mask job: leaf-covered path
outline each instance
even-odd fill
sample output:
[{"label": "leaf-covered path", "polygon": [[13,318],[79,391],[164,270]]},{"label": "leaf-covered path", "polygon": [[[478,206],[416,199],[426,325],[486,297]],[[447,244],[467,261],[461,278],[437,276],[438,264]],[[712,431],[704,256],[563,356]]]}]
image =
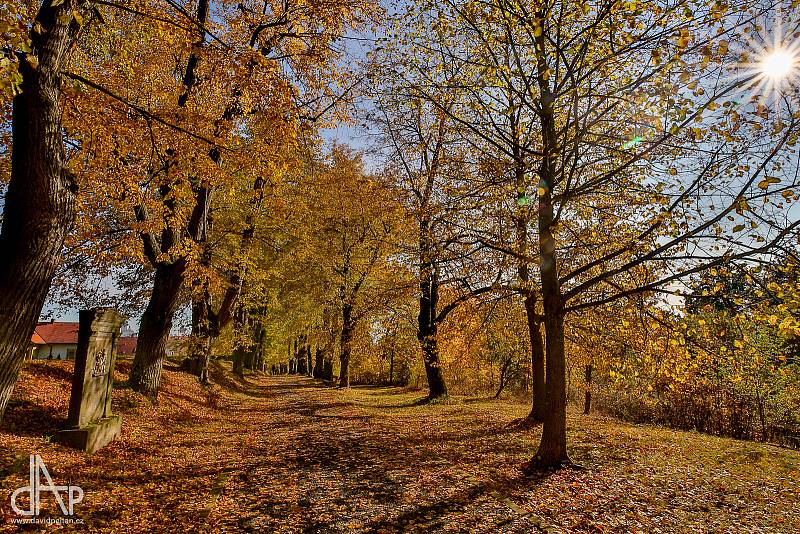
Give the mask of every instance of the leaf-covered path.
[{"label": "leaf-covered path", "polygon": [[[129,390],[115,391],[115,410],[125,414],[122,437],[90,457],[52,443],[42,435],[59,422],[46,414],[67,413],[69,362],[27,366],[15,403],[7,414],[8,429],[0,433],[0,479],[5,496],[27,482],[27,454],[41,454],[55,480],[80,484],[86,495],[75,511],[84,524],[68,527],[79,532],[540,532],[793,532],[800,528],[800,453],[766,445],[652,427],[635,426],[597,416],[569,415],[570,455],[583,469],[567,469],[533,478],[523,478],[518,466],[535,450],[539,430],[517,430],[508,423],[526,413],[526,406],[505,401],[459,398],[437,405],[419,404],[423,392],[406,392],[396,388],[331,389],[306,378],[253,376],[240,381],[215,364],[213,389],[202,388],[191,376],[167,368],[158,406],[149,406]],[[6,496],[2,503],[7,523],[0,530],[13,531]],[[124,380],[125,364],[119,366],[118,380]],[[51,517],[59,517],[49,502]]]},{"label": "leaf-covered path", "polygon": [[517,466],[533,452],[538,432],[509,429],[508,422],[525,412],[525,406],[466,399],[443,405],[419,405],[420,393],[404,393],[388,388],[360,388],[344,391],[320,387],[302,378],[273,378],[260,384],[263,428],[252,436],[236,477],[217,504],[220,513],[214,525],[222,529],[249,528],[266,531],[323,532],[367,531],[371,532],[450,531],[469,532],[596,531],[639,532],[712,531],[790,531],[800,525],[796,504],[800,495],[797,453],[755,444],[655,428],[639,428],[600,418],[576,416],[571,420],[572,457],[585,469],[561,471],[534,479],[523,477]]},{"label": "leaf-covered path", "polygon": [[[494,480],[488,479],[482,461],[497,453],[505,434],[496,421],[472,419],[473,411],[434,407],[417,407],[413,397],[394,395],[387,389],[361,389],[338,391],[317,386],[304,379],[277,378],[262,386],[266,393],[264,427],[251,439],[248,466],[238,471],[243,484],[234,484],[218,503],[220,509],[237,511],[233,514],[225,513],[217,525],[223,528],[253,528],[266,531],[345,532],[353,531],[386,532],[430,531],[527,532],[537,529],[538,521],[503,495],[502,486],[509,482],[504,474]],[[434,414],[445,412],[446,417],[438,422]]]}]

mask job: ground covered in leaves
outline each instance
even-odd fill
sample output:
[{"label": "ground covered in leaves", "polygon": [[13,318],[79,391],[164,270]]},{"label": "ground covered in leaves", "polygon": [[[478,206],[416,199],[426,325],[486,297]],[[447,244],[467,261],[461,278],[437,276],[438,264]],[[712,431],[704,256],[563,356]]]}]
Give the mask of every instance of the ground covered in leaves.
[{"label": "ground covered in leaves", "polygon": [[[74,512],[84,523],[61,528],[84,532],[538,532],[793,532],[800,529],[800,452],[771,446],[652,427],[633,426],[607,417],[569,415],[571,459],[582,466],[526,478],[518,468],[534,452],[539,430],[521,430],[508,423],[526,413],[526,406],[497,401],[456,398],[434,406],[419,403],[422,393],[392,388],[333,389],[305,378],[248,376],[243,380],[234,378],[223,363],[214,365],[214,387],[204,388],[176,369],[166,369],[159,401],[155,407],[128,389],[115,390],[114,409],[124,417],[122,437],[90,457],[49,442],[48,437],[66,418],[72,362],[39,362],[26,365],[0,436],[0,505],[5,521],[0,530],[14,531],[8,497],[17,488],[28,484],[28,454],[40,454],[57,484],[80,484],[86,495]],[[52,498],[43,497],[43,516],[60,517]],[[128,365],[119,364],[116,378],[122,384]]]}]

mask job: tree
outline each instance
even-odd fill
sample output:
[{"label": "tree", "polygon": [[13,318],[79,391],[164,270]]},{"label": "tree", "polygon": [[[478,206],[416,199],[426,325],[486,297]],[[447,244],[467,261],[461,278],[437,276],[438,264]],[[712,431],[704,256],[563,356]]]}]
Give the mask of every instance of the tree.
[{"label": "tree", "polygon": [[[16,56],[17,84],[13,85],[12,124],[12,150],[10,179],[4,200],[3,222],[0,231],[0,419],[4,412],[17,379],[20,367],[27,353],[31,335],[43,306],[53,277],[61,259],[61,248],[75,218],[75,197],[78,187],[76,178],[67,163],[61,121],[61,93],[62,71],[68,64],[71,52],[83,25],[90,18],[92,3],[83,1],[67,2],[44,0],[30,28],[29,43],[18,33],[12,44]],[[3,9],[3,14],[16,22],[15,4]]]},{"label": "tree", "polygon": [[[392,71],[383,64],[381,72],[386,77],[376,76],[375,85],[376,112],[370,117],[379,128],[386,143],[387,168],[395,178],[401,191],[405,192],[404,205],[417,226],[415,243],[410,253],[417,270],[418,299],[417,336],[422,350],[428,388],[428,398],[432,400],[448,395],[440,363],[439,344],[440,327],[450,312],[467,300],[489,293],[497,283],[494,267],[496,259],[482,256],[486,248],[468,237],[462,229],[480,220],[480,199],[471,199],[467,193],[471,175],[467,161],[467,144],[446,113],[430,105],[401,79],[392,75]],[[374,61],[387,61],[393,66],[402,63],[398,57],[377,55]],[[444,304],[439,302],[443,289],[453,289],[454,297]]]},{"label": "tree", "polygon": [[[185,241],[190,240],[196,243],[204,241],[207,236],[213,189],[211,180],[191,174],[188,179],[193,200],[188,219],[180,219],[174,194],[174,184],[169,181],[162,182],[159,193],[164,205],[173,221],[165,225],[159,240],[151,231],[140,232],[145,256],[155,270],[153,287],[150,299],[141,318],[136,352],[129,377],[129,383],[134,390],[153,397],[157,395],[167,343],[189,259],[186,254],[175,254],[175,249],[186,247]],[[210,0],[199,0],[192,22],[196,27],[197,40],[187,60],[182,83],[182,89],[177,101],[178,108],[186,108],[198,83],[201,52],[206,40],[206,27],[210,19]],[[146,223],[149,216],[145,206],[141,204],[135,208],[137,222]],[[167,160],[163,169],[164,175],[169,178],[171,173],[181,173],[180,168],[170,170],[173,163]],[[208,155],[216,164],[221,158],[220,149],[213,147]],[[168,148],[165,152],[169,158],[175,152]]]},{"label": "tree", "polygon": [[[506,284],[506,288],[523,296],[521,303],[526,311],[532,371],[532,408],[527,422],[541,422],[544,414],[544,353],[541,329],[542,315],[536,310],[540,292],[535,270],[531,270],[530,258],[534,256],[536,244],[531,238],[531,224],[535,211],[530,184],[538,155],[536,144],[539,137],[537,115],[528,107],[520,105],[519,93],[524,92],[527,79],[519,63],[529,67],[530,58],[520,58],[513,46],[500,44],[491,49],[470,43],[460,47],[451,45],[470,34],[472,21],[460,17],[457,9],[433,8],[431,13],[411,7],[404,13],[393,29],[401,36],[396,42],[403,43],[403,28],[415,27],[415,40],[426,45],[412,48],[415,63],[399,62],[393,76],[400,78],[407,90],[422,100],[432,103],[437,112],[445,114],[471,151],[478,154],[471,194],[485,204],[485,218],[500,223],[471,225],[476,240],[495,251],[504,254],[514,265],[516,280]],[[506,34],[500,41],[511,41],[516,37],[509,27],[504,27]]]},{"label": "tree", "polygon": [[[229,248],[226,252],[232,253],[233,262],[228,255],[228,264],[223,270],[224,276],[221,302],[215,311],[212,296],[214,278],[212,276],[212,255],[217,247],[212,247],[207,236],[202,242],[201,263],[202,269],[201,274],[193,278],[192,319],[192,330],[190,348],[190,370],[204,383],[208,383],[208,363],[213,342],[233,319],[233,314],[243,288],[248,266],[252,264],[249,257],[264,197],[265,180],[259,176],[254,179],[252,196],[243,218],[243,226],[239,233],[239,241],[232,252]],[[225,231],[230,232],[229,226]]]},{"label": "tree", "polygon": [[[187,275],[195,288],[202,288],[208,276],[202,267],[214,268],[208,260],[210,214],[213,210],[213,198],[236,189],[240,168],[268,180],[275,162],[270,155],[289,149],[300,134],[296,128],[301,121],[313,121],[336,104],[335,88],[346,76],[333,65],[335,51],[328,46],[350,25],[359,25],[371,14],[372,6],[337,2],[270,5],[260,2],[229,3],[200,0],[192,13],[174,4],[166,13],[129,10],[122,16],[128,23],[122,31],[98,42],[86,55],[83,74],[71,73],[70,77],[106,97],[104,106],[80,109],[84,116],[106,116],[94,124],[91,139],[99,144],[89,156],[97,171],[112,168],[125,178],[108,185],[120,207],[136,214],[130,225],[139,242],[136,256],[153,267],[154,279],[151,299],[142,317],[137,353],[130,378],[133,388],[152,396],[157,393],[164,347]],[[227,305],[214,312],[206,303],[195,306],[200,316],[218,315],[227,319],[237,297],[232,271],[227,278],[230,291]],[[134,91],[131,72],[147,77],[151,83]],[[176,80],[169,58],[176,55],[182,60],[181,77]],[[217,332],[205,317],[197,320],[198,329]],[[307,126],[302,134],[314,136],[313,127]],[[143,48],[162,51],[157,54],[146,54]],[[152,60],[144,63],[137,60],[142,54]],[[144,37],[127,42],[125,36]],[[104,79],[102,85],[91,80]]]},{"label": "tree", "polygon": [[312,219],[309,229],[314,245],[313,253],[331,281],[330,287],[335,288],[336,306],[340,313],[339,354],[340,365],[339,387],[349,387],[349,367],[356,328],[364,322],[366,316],[382,305],[392,291],[390,256],[397,252],[397,233],[401,226],[400,207],[384,177],[367,174],[360,154],[354,154],[342,147],[334,147],[329,159],[315,174],[308,197],[312,207],[308,212]]},{"label": "tree", "polygon": [[[256,114],[263,123],[269,120],[282,131],[293,132],[297,121],[302,118],[292,100],[299,88],[305,88],[312,102],[322,102],[318,95],[325,86],[325,82],[320,83],[319,70],[325,70],[332,55],[328,45],[343,31],[346,22],[357,23],[362,10],[357,6],[335,2],[294,6],[288,2],[276,7],[267,2],[254,2],[254,6],[239,3],[235,12],[229,16],[224,29],[241,45],[247,42],[247,47],[240,57],[244,78],[235,80],[229,93],[222,96],[213,125],[214,138],[235,136],[235,130],[242,120]],[[183,81],[184,89],[178,101],[180,107],[186,106],[199,79],[198,67],[207,44],[210,1],[199,0],[195,25],[199,28],[198,40],[188,59]],[[158,385],[156,369],[160,370],[163,360],[163,351],[160,344],[150,347],[145,344],[140,354],[138,345],[130,380],[134,388],[155,395]],[[220,330],[210,320],[228,319],[233,305],[238,297],[238,273],[236,273],[220,310],[222,314],[214,314],[204,296],[195,306],[197,313],[197,329],[202,339]],[[196,208],[207,210],[213,189],[208,177],[192,177],[189,182],[198,181]],[[195,242],[205,243],[207,230],[203,222],[193,234],[194,211],[188,223],[189,234]],[[171,321],[167,320],[153,326],[153,337],[166,338],[169,333]],[[283,62],[296,79],[287,81],[274,69]],[[215,147],[208,152],[209,158],[218,166],[222,165],[221,152]],[[175,312],[170,301],[160,307],[160,317],[170,317]],[[179,261],[170,279],[177,283],[184,276]],[[202,363],[208,356],[207,343],[204,339],[198,345],[202,353],[198,357]],[[207,211],[199,217],[207,220]],[[203,374],[201,363],[197,368]]]},{"label": "tree", "polygon": [[[756,97],[753,105],[731,97],[747,88],[757,91],[766,78],[757,72],[731,78],[731,70],[743,68],[730,59],[729,42],[746,26],[756,23],[765,10],[759,3],[740,2],[733,6],[686,1],[665,7],[653,1],[632,5],[609,2],[501,2],[448,1],[443,4],[419,3],[419,11],[428,15],[420,25],[459,39],[442,39],[431,54],[431,41],[410,34],[409,68],[416,74],[429,73],[424,101],[456,122],[462,116],[451,89],[459,85],[435,78],[442,71],[477,69],[494,78],[522,77],[513,94],[516,103],[537,119],[537,137],[530,154],[538,160],[537,209],[538,255],[545,333],[547,410],[541,444],[529,467],[550,467],[567,463],[565,318],[568,314],[636,295],[669,290],[670,284],[733,258],[759,258],[788,240],[798,223],[780,215],[786,205],[779,199],[784,187],[791,188],[796,178],[785,172],[796,137],[795,101],[790,97],[776,102],[776,113],[771,115]],[[466,105],[482,105],[467,93]],[[743,220],[755,224],[747,236]],[[506,55],[515,58],[512,66],[502,60]],[[705,201],[709,191],[715,191],[714,201]],[[765,207],[752,207],[757,198]],[[702,120],[708,129],[695,126]],[[495,53],[510,48],[510,54]]]}]

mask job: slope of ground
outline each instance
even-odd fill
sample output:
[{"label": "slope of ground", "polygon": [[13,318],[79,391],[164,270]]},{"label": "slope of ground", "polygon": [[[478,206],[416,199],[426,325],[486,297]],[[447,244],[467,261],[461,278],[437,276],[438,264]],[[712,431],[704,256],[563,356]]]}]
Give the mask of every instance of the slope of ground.
[{"label": "slope of ground", "polygon": [[[28,454],[40,453],[57,484],[80,484],[86,495],[74,514],[84,523],[60,528],[84,532],[443,532],[794,532],[800,528],[800,453],[777,447],[651,427],[639,427],[600,417],[570,414],[571,459],[582,466],[526,479],[517,468],[534,451],[539,430],[516,430],[507,424],[527,411],[525,406],[478,399],[457,399],[438,405],[420,405],[421,393],[389,388],[329,389],[303,377],[249,377],[240,381],[218,366],[214,369],[215,387],[203,389],[192,377],[167,368],[158,406],[151,406],[129,390],[115,391],[115,409],[125,414],[122,437],[90,457],[49,442],[47,436],[66,416],[71,365],[65,361],[29,364],[24,372],[0,439],[0,482],[6,530],[12,531],[9,493],[27,484]],[[44,516],[60,517],[51,498],[43,497]],[[117,379],[124,380],[127,365],[121,364]]]}]

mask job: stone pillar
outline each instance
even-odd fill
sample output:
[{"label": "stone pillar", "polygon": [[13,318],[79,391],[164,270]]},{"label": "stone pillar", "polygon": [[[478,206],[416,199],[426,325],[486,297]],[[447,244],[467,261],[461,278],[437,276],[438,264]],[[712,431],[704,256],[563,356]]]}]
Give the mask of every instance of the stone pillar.
[{"label": "stone pillar", "polygon": [[109,308],[95,308],[80,311],[80,324],[68,418],[68,428],[57,433],[54,437],[55,441],[92,453],[116,438],[121,429],[121,416],[111,414],[111,397],[113,385],[113,371],[116,358],[116,345],[121,325],[125,319],[117,310]]}]

